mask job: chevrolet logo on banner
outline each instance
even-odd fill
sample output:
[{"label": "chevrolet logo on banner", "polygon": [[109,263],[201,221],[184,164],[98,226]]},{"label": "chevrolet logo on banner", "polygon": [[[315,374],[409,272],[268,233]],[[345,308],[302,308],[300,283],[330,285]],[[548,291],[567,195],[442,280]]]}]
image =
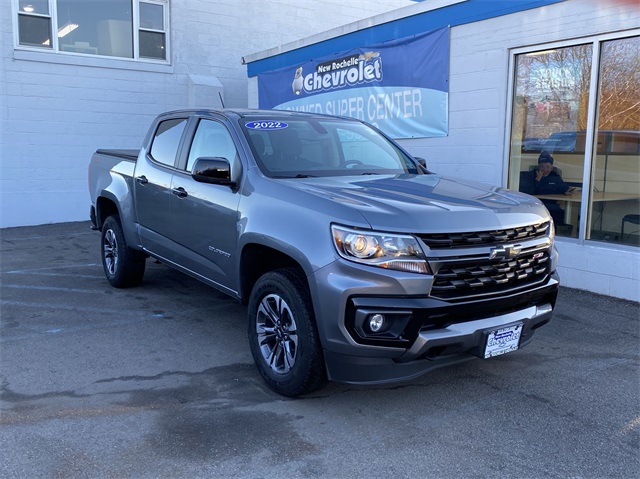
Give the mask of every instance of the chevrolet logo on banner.
[{"label": "chevrolet logo on banner", "polygon": [[503,245],[496,247],[491,250],[489,259],[506,259],[508,260],[517,257],[520,253],[522,249],[521,245]]}]

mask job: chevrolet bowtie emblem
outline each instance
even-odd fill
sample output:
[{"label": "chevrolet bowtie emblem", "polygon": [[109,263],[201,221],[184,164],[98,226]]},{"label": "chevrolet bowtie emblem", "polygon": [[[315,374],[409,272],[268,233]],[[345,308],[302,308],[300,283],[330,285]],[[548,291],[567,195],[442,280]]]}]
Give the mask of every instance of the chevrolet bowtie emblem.
[{"label": "chevrolet bowtie emblem", "polygon": [[520,253],[522,249],[521,245],[502,245],[491,249],[490,255],[490,259],[511,259],[517,257]]}]

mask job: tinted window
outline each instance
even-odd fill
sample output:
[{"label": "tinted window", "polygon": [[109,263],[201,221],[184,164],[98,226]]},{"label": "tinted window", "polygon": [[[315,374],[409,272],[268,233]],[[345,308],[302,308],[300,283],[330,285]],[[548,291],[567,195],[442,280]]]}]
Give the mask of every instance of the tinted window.
[{"label": "tinted window", "polygon": [[151,157],[158,162],[166,165],[173,166],[174,164],[180,141],[186,125],[187,119],[172,119],[160,123],[155,134],[150,153]]}]

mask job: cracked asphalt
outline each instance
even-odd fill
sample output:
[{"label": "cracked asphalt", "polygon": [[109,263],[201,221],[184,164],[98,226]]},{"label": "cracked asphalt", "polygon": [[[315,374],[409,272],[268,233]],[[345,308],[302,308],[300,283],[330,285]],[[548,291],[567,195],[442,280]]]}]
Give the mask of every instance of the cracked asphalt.
[{"label": "cracked asphalt", "polygon": [[0,230],[0,478],[393,478],[636,478],[640,469],[640,305],[562,287],[554,320],[538,331],[533,343],[519,351],[486,361],[480,359],[437,370],[414,381],[381,387],[361,387],[332,383],[310,396],[293,400],[278,396],[264,386],[252,362],[245,333],[246,309],[235,301],[163,265],[149,261],[143,286],[125,290],[112,289],[103,276],[99,253],[99,235],[84,222]]}]

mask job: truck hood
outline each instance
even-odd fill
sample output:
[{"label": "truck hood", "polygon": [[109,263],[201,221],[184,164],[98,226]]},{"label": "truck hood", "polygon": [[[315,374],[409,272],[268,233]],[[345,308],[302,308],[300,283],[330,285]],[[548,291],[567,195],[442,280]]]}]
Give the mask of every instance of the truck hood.
[{"label": "truck hood", "polygon": [[477,231],[508,228],[540,222],[549,218],[548,212],[539,200],[528,195],[479,183],[456,180],[431,174],[419,175],[389,175],[310,178],[300,178],[281,180],[291,187],[359,211],[373,229],[403,232],[431,232],[435,233]]}]

